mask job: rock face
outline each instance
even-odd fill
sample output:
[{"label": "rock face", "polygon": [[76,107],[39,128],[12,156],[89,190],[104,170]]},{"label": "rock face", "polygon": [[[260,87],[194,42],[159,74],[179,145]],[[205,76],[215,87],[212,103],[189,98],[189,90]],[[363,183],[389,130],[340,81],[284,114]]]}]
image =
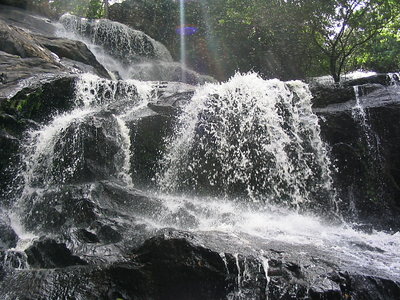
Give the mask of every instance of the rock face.
[{"label": "rock face", "polygon": [[[54,37],[56,27],[46,21],[47,20],[11,7],[1,6],[0,15],[0,58],[1,70],[0,77],[0,99],[8,98],[14,95],[23,88],[30,85],[39,83],[44,79],[53,78],[67,75],[74,72],[86,72],[91,70],[100,76],[109,78],[109,74],[97,60],[87,47],[83,43]],[[10,22],[10,19],[14,21],[13,16],[19,21]],[[70,63],[75,60],[77,64]],[[16,25],[9,25],[11,23]],[[68,61],[64,62],[66,58]]]},{"label": "rock face", "polygon": [[36,35],[35,39],[38,43],[42,45],[54,53],[60,58],[65,58],[73,61],[82,63],[89,66],[93,67],[94,71],[93,73],[105,78],[110,78],[108,71],[98,62],[96,58],[91,51],[90,51],[84,43],[77,41],[60,38],[44,36],[40,35]]},{"label": "rock face", "polygon": [[[363,85],[338,88],[342,91],[354,90],[343,98],[344,102],[329,105],[322,108],[314,108],[320,119],[321,132],[325,141],[330,145],[332,158],[337,169],[335,180],[338,190],[342,208],[349,219],[355,219],[362,222],[371,223],[388,230],[398,230],[400,224],[398,218],[400,211],[400,179],[398,169],[400,163],[398,154],[400,150],[399,146],[400,130],[397,120],[400,114],[399,97],[399,86],[394,82],[390,83],[387,75],[369,78],[375,83],[371,83],[366,79],[355,80],[353,84],[364,83]],[[322,93],[316,92],[316,107],[330,97],[322,97]],[[358,91],[357,100],[354,91]],[[378,80],[386,85],[376,83]]]},{"label": "rock face", "polygon": [[[40,297],[50,299],[65,295],[76,298],[123,299],[240,299],[345,299],[350,297],[356,299],[396,299],[400,294],[400,287],[398,283],[372,275],[368,276],[358,275],[347,269],[338,270],[336,266],[319,261],[319,267],[313,266],[318,260],[297,262],[284,251],[270,250],[264,253],[264,258],[269,264],[264,263],[257,257],[247,254],[238,255],[225,252],[218,253],[216,249],[201,245],[208,237],[195,237],[184,232],[166,231],[144,242],[140,247],[127,252],[124,262],[107,263],[96,266],[86,264],[80,259],[64,254],[66,250],[63,246],[52,241],[40,242],[26,250],[29,260],[37,261],[42,268],[14,272],[13,276],[6,276],[0,283],[0,293],[7,299],[20,298],[28,295],[33,299]],[[53,261],[49,255],[43,262],[39,253],[57,253]],[[46,242],[48,247],[42,248]],[[214,242],[219,236],[214,236]],[[35,285],[31,283],[34,278]],[[12,288],[18,285],[18,289]]]}]

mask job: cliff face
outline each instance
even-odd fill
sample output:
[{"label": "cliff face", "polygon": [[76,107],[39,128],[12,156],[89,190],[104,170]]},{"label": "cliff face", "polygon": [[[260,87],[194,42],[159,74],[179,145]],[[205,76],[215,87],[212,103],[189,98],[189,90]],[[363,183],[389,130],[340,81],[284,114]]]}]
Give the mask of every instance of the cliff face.
[{"label": "cliff face", "polygon": [[379,74],[371,77],[345,82],[341,87],[311,87],[314,93],[315,111],[320,118],[321,134],[330,147],[331,157],[336,169],[335,174],[335,181],[339,198],[341,199],[340,206],[342,214],[349,220],[358,220],[362,222],[374,224],[379,227],[396,231],[399,227],[398,216],[400,212],[400,185],[399,168],[400,160],[399,151],[400,127],[397,121],[400,113],[400,83],[397,74]]}]

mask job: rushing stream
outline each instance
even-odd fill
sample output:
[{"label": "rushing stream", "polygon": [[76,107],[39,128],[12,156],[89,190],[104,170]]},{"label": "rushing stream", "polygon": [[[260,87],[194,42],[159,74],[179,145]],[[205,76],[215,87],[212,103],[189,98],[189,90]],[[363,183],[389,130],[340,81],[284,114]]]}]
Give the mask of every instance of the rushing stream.
[{"label": "rushing stream", "polygon": [[[174,135],[167,139],[167,150],[161,162],[162,168],[158,176],[160,191],[148,191],[148,195],[159,199],[156,207],[150,207],[141,212],[140,219],[150,228],[174,227],[195,232],[223,232],[234,237],[236,243],[249,244],[248,238],[277,241],[297,245],[308,245],[332,253],[340,259],[352,264],[399,276],[400,263],[398,255],[400,235],[377,232],[370,234],[357,231],[345,224],[331,225],[310,213],[300,213],[284,207],[288,204],[295,208],[321,207],[327,210],[335,209],[326,148],[319,137],[317,120],[310,107],[310,96],[305,84],[298,82],[284,83],[277,80],[264,81],[254,74],[236,76],[227,83],[198,87],[197,91],[182,113]],[[49,124],[28,133],[24,154],[24,166],[21,171],[24,184],[18,206],[23,208],[20,217],[36,213],[32,208],[41,195],[64,186],[92,180],[113,178],[121,183],[122,188],[128,191],[136,184],[130,180],[130,134],[125,122],[128,116],[143,109],[151,99],[152,84],[147,82],[103,80],[93,75],[82,75],[77,84],[75,108],[68,113],[57,115]],[[198,190],[204,193],[210,188],[214,197],[189,196],[185,195],[175,196],[181,186],[191,187],[186,192],[199,194]],[[93,159],[86,151],[97,154],[108,161],[97,161],[105,168],[94,171],[88,160]],[[248,246],[258,253],[259,241]],[[93,197],[89,188],[87,198]],[[91,139],[94,132],[98,138]],[[211,161],[211,166],[203,167]],[[235,197],[237,191],[241,197]]]},{"label": "rushing stream", "polygon": [[[237,285],[228,299],[252,299],[244,282],[254,279],[249,266],[240,262],[239,253],[245,252],[256,257],[268,277],[269,262],[263,255],[267,244],[289,245],[298,251],[298,260],[315,250],[334,258],[337,264],[361,270],[366,274],[378,273],[389,278],[400,278],[400,233],[368,232],[359,231],[341,220],[331,174],[332,167],[327,147],[321,139],[318,119],[311,109],[311,94],[306,84],[299,81],[288,82],[261,79],[257,74],[237,74],[226,83],[210,83],[196,87],[194,95],[182,107],[171,134],[163,139],[164,150],[154,167],[155,175],[149,188],[140,192],[143,203],[130,204],[128,195],[137,195],[137,185],[132,179],[132,163],[136,158],[132,151],[135,147],[132,131],[150,103],[158,100],[157,83],[130,79],[120,80],[106,80],[90,74],[81,74],[75,85],[75,99],[71,111],[53,116],[52,120],[26,133],[15,193],[18,197],[9,215],[14,229],[20,237],[17,247],[6,252],[15,256],[4,260],[11,261],[42,235],[49,233],[56,235],[55,228],[61,228],[65,234],[59,236],[76,254],[91,261],[113,261],[121,258],[119,247],[110,243],[83,245],[71,233],[83,226],[80,219],[64,220],[63,215],[69,208],[60,203],[63,195],[70,195],[85,207],[94,207],[98,216],[121,230],[119,234],[125,237],[136,237],[139,229],[149,235],[163,228],[174,228],[195,234],[207,246],[219,251],[226,262],[225,252],[234,249],[238,270]],[[141,48],[135,48],[127,41],[128,48],[120,50],[115,45],[118,41],[106,32],[107,45],[98,40],[105,28],[100,21],[95,28],[91,42],[118,52],[125,51],[125,56],[138,57],[147,51],[159,49],[154,40],[145,44],[146,37],[139,35]],[[88,25],[66,15],[63,20],[68,29],[75,28],[76,33],[88,33]],[[365,128],[367,122],[358,98],[353,112]],[[124,39],[131,35],[127,28],[115,24],[111,27]],[[164,51],[154,51],[155,58],[171,63],[169,54]],[[9,264],[20,269],[30,268],[23,257],[19,255],[19,265]],[[124,78],[129,77],[127,70],[119,70]],[[148,50],[144,45],[153,45],[153,49]]]}]

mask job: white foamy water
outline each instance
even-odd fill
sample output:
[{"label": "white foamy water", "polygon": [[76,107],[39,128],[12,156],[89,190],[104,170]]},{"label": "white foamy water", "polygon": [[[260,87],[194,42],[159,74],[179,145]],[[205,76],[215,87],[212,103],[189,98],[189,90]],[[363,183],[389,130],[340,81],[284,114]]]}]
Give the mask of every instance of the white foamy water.
[{"label": "white foamy water", "polygon": [[[168,214],[173,214],[177,216],[174,220],[158,218],[158,227],[170,226],[184,230],[188,230],[187,215],[181,213],[183,209],[196,219],[189,230],[196,232],[208,232],[213,231],[225,233],[231,236],[232,242],[254,248],[254,253],[261,253],[258,248],[265,244],[284,243],[301,247],[307,252],[310,247],[317,249],[322,253],[326,252],[337,258],[345,264],[363,267],[370,270],[381,271],[388,275],[400,276],[400,232],[390,233],[375,231],[368,233],[353,229],[350,225],[345,223],[334,225],[328,223],[322,218],[309,214],[300,214],[284,208],[271,205],[264,208],[258,206],[252,207],[226,199],[188,197],[159,195],[168,210]],[[259,240],[256,243],[252,238]]]},{"label": "white foamy water", "polygon": [[255,201],[278,202],[299,206],[303,203],[324,203],[330,205],[332,188],[329,168],[330,162],[324,145],[319,136],[318,118],[311,111],[311,95],[306,84],[297,81],[285,83],[278,80],[263,80],[255,74],[237,75],[227,82],[220,84],[208,84],[199,88],[180,116],[173,137],[167,141],[167,149],[161,164],[163,167],[158,176],[159,185],[163,191],[176,191],[187,189],[193,191],[204,188],[215,191],[220,194],[244,193]]},{"label": "white foamy water", "polygon": [[101,64],[108,70],[113,73],[117,73],[123,79],[128,79],[132,78],[141,79],[148,79],[137,75],[132,65],[151,59],[160,63],[165,62],[172,62],[171,55],[164,45],[156,41],[142,32],[131,28],[123,24],[103,19],[97,20],[90,20],[83,18],[79,18],[69,14],[65,14],[60,18],[60,22],[64,26],[59,28],[57,35],[63,37],[84,42],[93,53]]},{"label": "white foamy water", "polygon": [[[86,165],[87,146],[85,140],[91,136],[90,130],[94,130],[116,145],[118,150],[113,157],[109,157],[116,169],[116,173],[109,175],[118,177],[129,186],[132,186],[130,171],[131,146],[129,129],[126,125],[125,120],[126,115],[137,109],[145,107],[151,96],[151,84],[140,82],[135,80],[119,81],[106,80],[90,74],[82,74],[75,84],[75,108],[68,112],[57,115],[48,123],[39,128],[28,132],[23,151],[22,166],[20,174],[24,184],[23,185],[22,199],[34,193],[38,193],[42,189],[50,188],[54,184],[68,183],[76,177]],[[97,137],[92,137],[93,149],[101,149],[102,145],[96,145]]]}]

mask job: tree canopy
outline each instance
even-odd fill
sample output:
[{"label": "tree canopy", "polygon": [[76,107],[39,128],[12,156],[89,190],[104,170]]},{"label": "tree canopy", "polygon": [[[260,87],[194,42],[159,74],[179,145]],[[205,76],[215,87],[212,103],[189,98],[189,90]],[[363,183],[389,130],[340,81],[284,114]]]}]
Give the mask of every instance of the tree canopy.
[{"label": "tree canopy", "polygon": [[[277,77],[283,79],[305,78],[330,73],[337,83],[342,73],[353,69],[362,68],[385,72],[400,69],[400,2],[395,0],[213,0],[185,0],[186,24],[196,28],[196,33],[187,37],[187,64],[198,71],[212,75],[221,80],[225,79],[233,75],[235,71],[256,71],[265,77]],[[31,0],[39,6],[46,6],[58,14],[68,12],[90,18],[108,17],[109,10],[111,19],[125,23],[148,34],[166,45],[177,60],[179,56],[179,36],[176,30],[179,26],[179,0],[125,0],[109,7],[109,0]]]}]

